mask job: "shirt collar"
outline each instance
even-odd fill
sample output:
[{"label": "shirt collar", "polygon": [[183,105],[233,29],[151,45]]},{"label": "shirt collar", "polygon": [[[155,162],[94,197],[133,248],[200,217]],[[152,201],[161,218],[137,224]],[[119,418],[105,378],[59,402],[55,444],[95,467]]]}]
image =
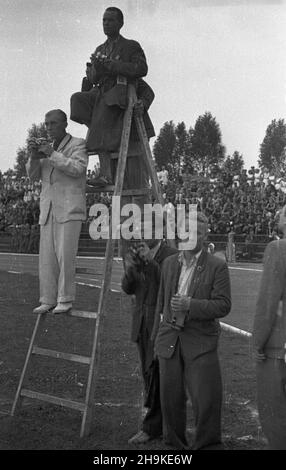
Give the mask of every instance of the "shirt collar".
[{"label": "shirt collar", "polygon": [[68,133],[66,133],[66,134],[63,138],[58,144],[57,146],[55,140],[53,143],[53,148],[57,150],[59,150],[63,148],[69,141],[71,139],[71,135]]},{"label": "shirt collar", "polygon": [[113,39],[108,38],[106,41],[107,44],[116,44],[119,40],[121,36],[120,33],[117,38]]},{"label": "shirt collar", "polygon": [[200,256],[202,252],[202,249],[194,255],[190,261],[190,262],[188,265],[186,259],[184,255],[184,251],[181,251],[178,256],[178,260],[180,264],[188,268],[192,265],[196,263]]}]

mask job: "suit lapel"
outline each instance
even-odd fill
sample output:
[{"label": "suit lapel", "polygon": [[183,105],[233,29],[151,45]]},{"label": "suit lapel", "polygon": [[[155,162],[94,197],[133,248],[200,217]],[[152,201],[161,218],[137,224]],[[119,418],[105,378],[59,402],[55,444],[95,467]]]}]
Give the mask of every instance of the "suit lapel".
[{"label": "suit lapel", "polygon": [[160,265],[162,262],[164,258],[165,245],[164,245],[162,241],[161,244],[156,254],[155,255],[154,260]]},{"label": "suit lapel", "polygon": [[[68,132],[64,138],[63,138],[58,147],[55,151],[60,152],[63,150],[70,141],[72,137]],[[53,173],[55,168],[50,164],[50,182],[52,185],[52,173]]]},{"label": "suit lapel", "polygon": [[204,249],[200,255],[196,265],[195,269],[190,286],[189,291],[189,295],[191,298],[194,294],[198,286],[201,279],[201,275],[206,266],[207,257],[207,253]]},{"label": "suit lapel", "polygon": [[62,140],[59,145],[57,150],[55,150],[59,152],[62,151],[64,148],[68,143],[71,139],[72,137],[68,132],[65,137]]},{"label": "suit lapel", "polygon": [[175,281],[175,291],[177,294],[179,280],[181,272],[182,266],[177,257],[176,263],[174,267],[174,271],[173,272],[172,277],[174,277]]},{"label": "suit lapel", "polygon": [[122,45],[124,44],[125,40],[121,35],[116,43],[114,48],[110,55],[110,58],[116,60],[122,59],[121,58],[120,54],[122,49]]}]

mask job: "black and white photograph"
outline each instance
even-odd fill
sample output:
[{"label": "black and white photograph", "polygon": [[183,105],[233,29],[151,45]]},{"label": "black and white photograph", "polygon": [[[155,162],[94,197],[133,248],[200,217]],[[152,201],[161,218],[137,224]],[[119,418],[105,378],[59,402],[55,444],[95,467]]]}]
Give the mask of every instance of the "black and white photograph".
[{"label": "black and white photograph", "polygon": [[0,451],[88,451],[90,465],[173,464],[189,465],[206,455],[195,451],[213,450],[212,456],[243,455],[245,451],[286,449],[286,0],[0,0]]}]

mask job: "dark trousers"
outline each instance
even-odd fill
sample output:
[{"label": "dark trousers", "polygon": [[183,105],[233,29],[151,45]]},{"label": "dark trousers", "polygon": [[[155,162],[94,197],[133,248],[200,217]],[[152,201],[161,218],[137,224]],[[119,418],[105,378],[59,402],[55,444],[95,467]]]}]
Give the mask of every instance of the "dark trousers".
[{"label": "dark trousers", "polygon": [[196,430],[192,449],[196,450],[214,444],[221,443],[221,416],[222,394],[222,385],[220,369],[217,351],[215,350],[192,359],[185,357],[184,353],[178,340],[172,358],[166,359],[159,356],[160,372],[161,404],[163,419],[163,436],[166,443],[178,449],[189,449],[186,437],[186,410],[187,396],[186,391],[188,390],[191,398],[195,421]]},{"label": "dark trousers", "polygon": [[161,436],[162,432],[162,417],[160,400],[159,364],[158,359],[154,359],[154,348],[153,342],[150,341],[150,335],[144,324],[144,318],[143,320],[138,341],[138,348],[141,364],[141,368],[144,385],[144,396],[145,394],[144,406],[148,408],[148,410],[143,420],[142,428],[147,434],[153,438]]},{"label": "dark trousers", "polygon": [[257,362],[256,372],[257,374],[257,399],[260,422],[261,422],[262,430],[267,438],[270,450],[286,450],[286,363],[281,359],[267,358],[265,361]]},{"label": "dark trousers", "polygon": [[[130,140],[129,144],[124,181],[124,189],[132,189],[149,188],[149,179],[147,170],[144,162],[143,153],[140,142],[136,141]],[[90,128],[92,120],[94,106],[100,102],[99,97],[99,90],[95,86],[91,91],[85,92],[77,92],[71,96],[71,113],[70,118],[74,121],[85,125]],[[101,171],[104,175],[110,177],[114,182],[118,158],[112,158],[112,152],[103,149],[97,152],[99,156]],[[94,145],[91,141],[93,137],[90,132],[87,139],[87,148],[92,149]],[[118,145],[117,152],[119,151],[119,143]],[[144,202],[148,202],[145,197]],[[111,123],[107,124],[111,127]]]}]

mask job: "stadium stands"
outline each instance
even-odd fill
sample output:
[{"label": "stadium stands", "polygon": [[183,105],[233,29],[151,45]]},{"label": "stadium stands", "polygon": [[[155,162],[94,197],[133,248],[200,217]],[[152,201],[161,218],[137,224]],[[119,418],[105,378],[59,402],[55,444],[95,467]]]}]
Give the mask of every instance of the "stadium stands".
[{"label": "stadium stands", "polygon": [[[286,203],[285,186],[283,179],[261,173],[257,170],[248,172],[244,169],[237,175],[221,170],[215,175],[182,175],[181,180],[177,182],[171,181],[165,182],[163,188],[166,204],[190,203],[195,204],[209,216],[209,233],[208,242],[213,242],[217,251],[225,251],[228,232],[233,231],[237,260],[261,260],[266,243],[277,236],[276,225],[278,211]],[[6,251],[30,253],[37,253],[38,249],[39,227],[38,228],[40,183],[31,183],[28,177],[17,178],[16,174],[12,169],[3,174],[0,171],[0,251]],[[105,240],[91,240],[87,229],[92,218],[88,217],[87,223],[83,227],[79,247],[79,254],[83,256],[104,256]],[[96,202],[100,202],[110,207],[112,197],[107,193],[87,193],[87,204],[88,210]]]}]

